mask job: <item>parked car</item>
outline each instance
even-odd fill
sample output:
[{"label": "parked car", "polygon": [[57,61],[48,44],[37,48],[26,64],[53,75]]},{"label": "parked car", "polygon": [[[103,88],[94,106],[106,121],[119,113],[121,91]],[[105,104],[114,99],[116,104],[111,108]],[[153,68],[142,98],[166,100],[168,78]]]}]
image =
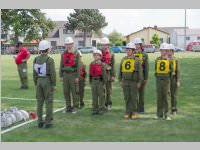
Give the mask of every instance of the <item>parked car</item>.
[{"label": "parked car", "polygon": [[187,49],[186,47],[187,51],[192,51],[197,52],[195,51],[200,51],[200,41],[196,40],[197,41],[194,41],[188,44]]},{"label": "parked car", "polygon": [[122,51],[120,52],[125,53],[126,51],[126,46],[122,46],[121,49],[122,47]]},{"label": "parked car", "polygon": [[83,53],[91,53],[98,48],[94,47],[91,47],[87,46],[89,47],[81,47],[77,49],[79,50]]},{"label": "parked car", "polygon": [[144,52],[149,53],[154,53],[156,49],[155,45],[151,44],[145,44],[143,45],[144,51]]},{"label": "parked car", "polygon": [[185,50],[184,49],[179,47],[175,47],[175,52],[184,52]]},{"label": "parked car", "polygon": [[122,48],[119,46],[113,46],[109,49],[111,50],[115,53],[121,53],[122,52]]}]

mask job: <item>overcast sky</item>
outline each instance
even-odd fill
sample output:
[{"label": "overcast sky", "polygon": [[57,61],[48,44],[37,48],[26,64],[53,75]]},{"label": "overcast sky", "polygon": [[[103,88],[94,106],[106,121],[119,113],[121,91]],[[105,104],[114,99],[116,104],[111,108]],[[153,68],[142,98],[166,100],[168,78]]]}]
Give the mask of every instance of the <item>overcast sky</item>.
[{"label": "overcast sky", "polygon": [[[106,18],[107,23],[108,21],[108,26],[106,26],[103,30],[104,33],[108,34],[114,30],[114,29],[123,34],[123,35],[127,35],[131,33],[139,30],[145,27],[157,25],[159,27],[177,27],[184,26],[185,10],[183,9],[100,9],[100,11]],[[46,13],[46,16],[54,21],[67,21],[67,17],[72,11],[73,13],[73,9],[42,9],[42,12]],[[190,28],[200,28],[200,9],[188,9],[187,12],[187,26]]]}]

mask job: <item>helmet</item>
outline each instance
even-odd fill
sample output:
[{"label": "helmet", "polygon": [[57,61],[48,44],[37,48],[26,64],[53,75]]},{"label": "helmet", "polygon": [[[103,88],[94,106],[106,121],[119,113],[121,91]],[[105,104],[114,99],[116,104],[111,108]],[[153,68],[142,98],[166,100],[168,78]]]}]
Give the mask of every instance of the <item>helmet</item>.
[{"label": "helmet", "polygon": [[78,50],[79,55],[82,57],[82,54],[80,50]]},{"label": "helmet", "polygon": [[128,48],[132,49],[136,49],[135,44],[133,43],[128,43],[126,46],[127,50]]},{"label": "helmet", "polygon": [[105,37],[101,39],[101,44],[109,44],[110,42],[108,38],[106,37]]},{"label": "helmet", "polygon": [[167,50],[171,49],[171,48],[170,44],[166,43],[162,43],[160,46],[160,50]]},{"label": "helmet", "polygon": [[40,40],[39,46],[39,50],[42,51],[46,50],[50,48],[50,43],[46,40],[42,40],[41,42]]},{"label": "helmet", "polygon": [[29,116],[30,115],[32,119],[36,119],[36,113],[34,112],[29,112]]},{"label": "helmet", "polygon": [[93,54],[98,54],[102,55],[102,52],[99,50],[95,50],[94,49]]},{"label": "helmet", "polygon": [[133,41],[134,44],[142,44],[143,43],[141,39],[142,38],[137,38],[139,37],[133,39]]},{"label": "helmet", "polygon": [[4,112],[3,114],[2,112],[1,117],[1,128],[7,127],[7,123],[6,122],[7,120]]},{"label": "helmet", "polygon": [[11,112],[7,112],[7,116],[11,118],[12,122],[12,124],[16,122],[17,121],[15,115]]},{"label": "helmet", "polygon": [[25,120],[29,119],[29,115],[27,111],[23,110],[18,110],[22,113],[23,117],[23,120],[27,121]]},{"label": "helmet", "polygon": [[175,50],[175,46],[173,44],[169,44],[170,48],[170,50]]},{"label": "helmet", "polygon": [[68,44],[74,43],[73,39],[70,37],[66,37],[65,40],[66,41],[63,43]]}]

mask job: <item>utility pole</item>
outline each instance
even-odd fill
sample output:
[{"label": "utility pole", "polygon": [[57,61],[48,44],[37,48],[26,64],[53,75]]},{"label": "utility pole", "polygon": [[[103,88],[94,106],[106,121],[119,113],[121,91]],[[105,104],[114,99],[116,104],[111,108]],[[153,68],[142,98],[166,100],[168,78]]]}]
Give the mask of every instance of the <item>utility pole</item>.
[{"label": "utility pole", "polygon": [[184,35],[184,48],[186,51],[186,8],[185,10],[185,22]]}]

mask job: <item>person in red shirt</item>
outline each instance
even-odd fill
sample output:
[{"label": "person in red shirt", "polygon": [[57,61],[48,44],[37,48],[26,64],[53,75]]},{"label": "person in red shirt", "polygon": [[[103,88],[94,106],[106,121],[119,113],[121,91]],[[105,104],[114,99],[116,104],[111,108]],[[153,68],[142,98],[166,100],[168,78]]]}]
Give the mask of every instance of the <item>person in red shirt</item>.
[{"label": "person in red shirt", "polygon": [[18,72],[20,79],[21,83],[21,87],[19,88],[24,89],[28,89],[28,83],[27,68],[27,62],[30,56],[30,52],[24,47],[22,42],[18,42],[16,46],[17,50],[18,48],[18,53],[15,57],[14,55],[15,63],[17,64]]}]

